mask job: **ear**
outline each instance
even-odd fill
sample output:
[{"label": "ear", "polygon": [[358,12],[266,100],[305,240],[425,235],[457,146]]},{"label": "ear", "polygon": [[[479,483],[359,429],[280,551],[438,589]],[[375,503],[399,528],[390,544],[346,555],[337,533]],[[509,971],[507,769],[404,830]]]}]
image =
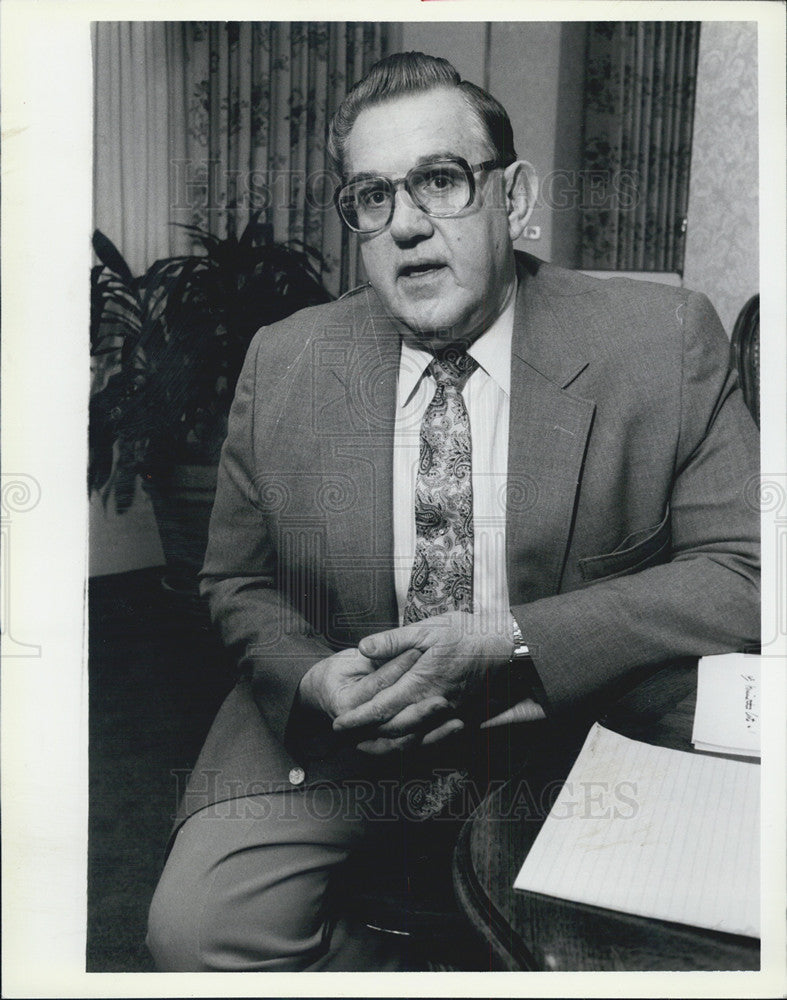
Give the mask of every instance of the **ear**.
[{"label": "ear", "polygon": [[537,191],[537,179],[534,167],[528,161],[518,160],[505,168],[504,175],[508,213],[509,231],[512,242],[519,238],[522,234],[535,206]]}]

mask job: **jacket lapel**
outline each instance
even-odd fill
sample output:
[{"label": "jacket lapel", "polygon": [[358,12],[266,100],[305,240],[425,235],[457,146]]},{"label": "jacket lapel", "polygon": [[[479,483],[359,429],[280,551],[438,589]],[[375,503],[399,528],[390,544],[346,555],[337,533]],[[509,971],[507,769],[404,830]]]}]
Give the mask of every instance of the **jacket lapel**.
[{"label": "jacket lapel", "polygon": [[320,408],[321,443],[320,448],[323,484],[335,483],[335,491],[324,485],[322,503],[326,521],[326,568],[329,587],[329,607],[333,608],[332,638],[338,642],[355,644],[365,634],[396,626],[398,619],[393,573],[392,478],[394,419],[400,348],[400,335],[369,288],[354,295],[352,322],[345,328],[337,328],[323,384],[325,395]]},{"label": "jacket lapel", "polygon": [[569,385],[588,364],[575,337],[572,319],[577,312],[553,307],[551,298],[543,295],[535,266],[528,269],[519,258],[519,287],[515,313],[512,359],[507,501],[507,569],[511,604],[524,603],[557,593],[560,585],[586,447],[595,408],[594,403],[570,392]]}]

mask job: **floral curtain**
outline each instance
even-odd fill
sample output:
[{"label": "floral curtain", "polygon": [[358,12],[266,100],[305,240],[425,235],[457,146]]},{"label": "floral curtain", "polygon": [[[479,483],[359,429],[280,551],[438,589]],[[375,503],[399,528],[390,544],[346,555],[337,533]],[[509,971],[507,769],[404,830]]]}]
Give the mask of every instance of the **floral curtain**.
[{"label": "floral curtain", "polygon": [[325,261],[322,276],[326,287],[336,295],[360,280],[356,247],[341,226],[331,203],[336,178],[329,173],[324,151],[327,123],[349,88],[390,48],[391,30],[384,24],[368,22],[211,22],[101,23],[94,26],[96,168],[95,224],[117,243],[136,273],[143,270],[158,257],[192,251],[189,232],[170,223],[200,226],[219,236],[239,235],[254,211],[271,224],[276,241],[300,240],[317,250]]},{"label": "floral curtain", "polygon": [[589,24],[587,41],[583,149],[583,169],[586,185],[581,221],[581,264],[583,268],[682,272],[700,24],[691,22],[619,22]]}]

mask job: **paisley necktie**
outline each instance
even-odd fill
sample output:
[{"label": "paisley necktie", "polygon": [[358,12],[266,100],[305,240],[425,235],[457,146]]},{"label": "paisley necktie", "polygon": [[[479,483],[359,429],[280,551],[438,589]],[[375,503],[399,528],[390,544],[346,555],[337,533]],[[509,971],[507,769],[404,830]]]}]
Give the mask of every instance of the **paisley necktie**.
[{"label": "paisley necktie", "polygon": [[435,393],[423,417],[420,432],[420,452],[415,494],[416,549],[403,617],[404,625],[453,610],[472,611],[473,581],[473,506],[471,472],[471,435],[468,415],[461,391],[478,364],[465,352],[450,347],[429,364],[429,370],[436,383]]},{"label": "paisley necktie", "polygon": [[[471,435],[468,415],[461,392],[478,363],[463,351],[450,348],[436,357],[428,368],[436,383],[435,394],[423,417],[420,432],[419,464],[415,493],[416,548],[403,619],[405,625],[453,610],[473,611],[473,508],[471,466]],[[466,770],[449,767],[415,783],[408,801],[409,810],[416,819],[423,820],[439,815],[460,795],[469,775]]]}]

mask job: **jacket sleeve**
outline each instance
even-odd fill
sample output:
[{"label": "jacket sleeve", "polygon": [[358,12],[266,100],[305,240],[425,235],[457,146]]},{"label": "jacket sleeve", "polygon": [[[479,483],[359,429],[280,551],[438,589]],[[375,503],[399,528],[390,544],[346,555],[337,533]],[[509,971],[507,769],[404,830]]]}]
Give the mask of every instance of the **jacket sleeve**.
[{"label": "jacket sleeve", "polygon": [[212,620],[219,625],[224,643],[236,658],[241,672],[249,676],[256,703],[268,725],[279,740],[283,741],[300,680],[311,665],[333,652],[329,644],[312,631],[308,622],[293,608],[277,586],[277,559],[269,524],[257,496],[255,445],[255,397],[259,384],[258,364],[261,344],[268,331],[262,330],[251,343],[237,386],[219,466],[216,496],[211,518],[208,544],[201,576],[201,593],[208,598]]},{"label": "jacket sleeve", "polygon": [[684,309],[680,431],[669,502],[669,541],[672,556],[668,562],[623,575],[611,573],[582,588],[511,608],[531,651],[546,698],[547,713],[564,711],[638,670],[676,658],[755,648],[759,641],[760,619],[759,584],[758,436],[754,422],[745,408],[736,375],[728,370],[728,341],[716,314],[705,296],[692,292]]}]

